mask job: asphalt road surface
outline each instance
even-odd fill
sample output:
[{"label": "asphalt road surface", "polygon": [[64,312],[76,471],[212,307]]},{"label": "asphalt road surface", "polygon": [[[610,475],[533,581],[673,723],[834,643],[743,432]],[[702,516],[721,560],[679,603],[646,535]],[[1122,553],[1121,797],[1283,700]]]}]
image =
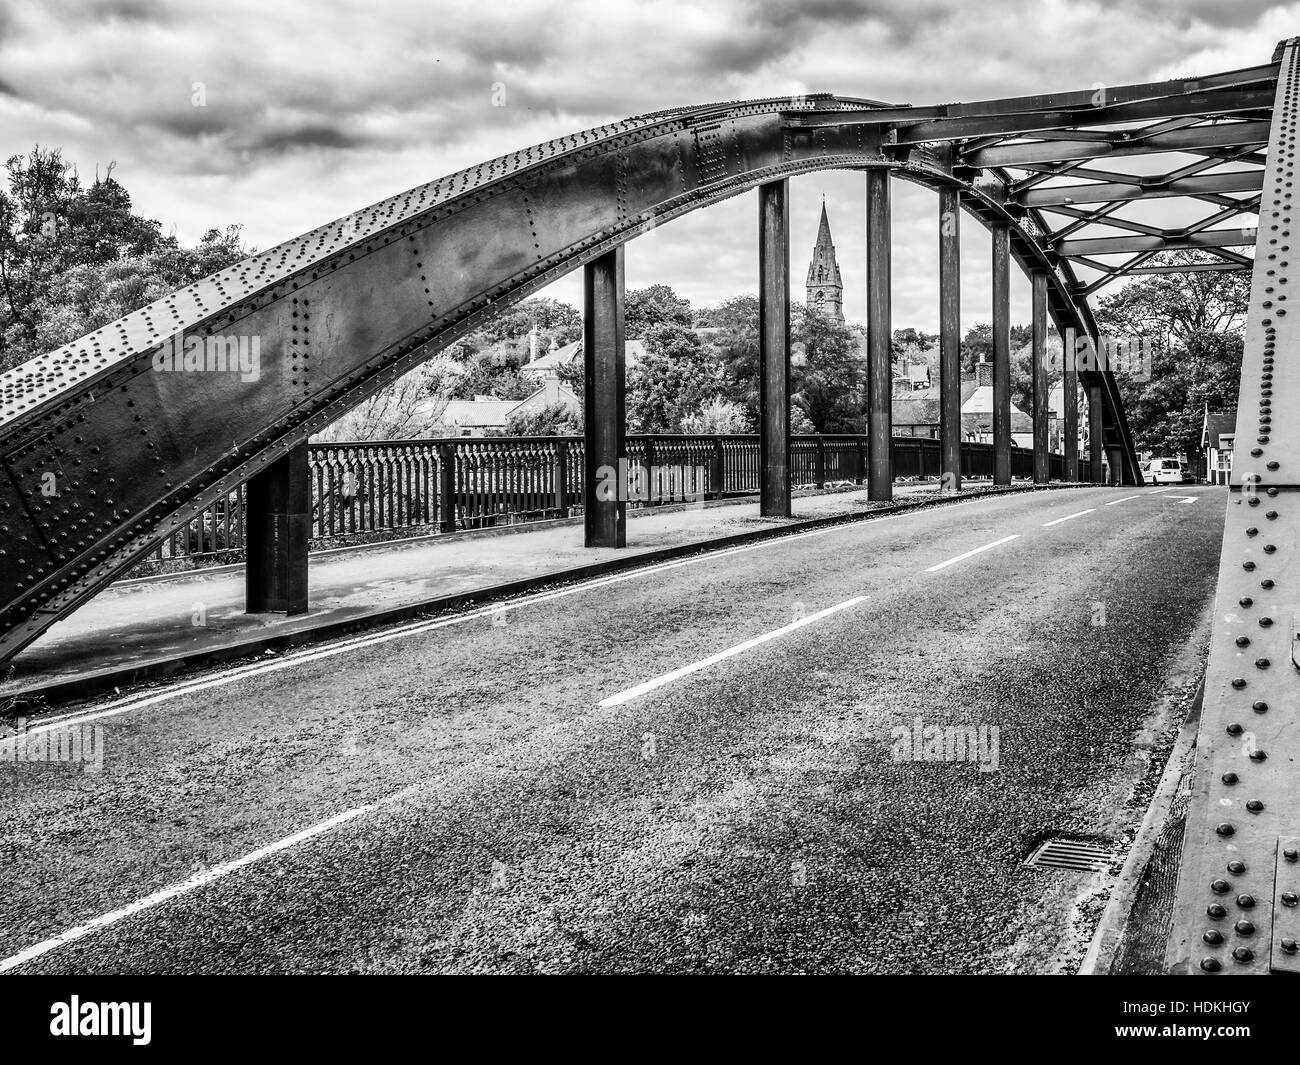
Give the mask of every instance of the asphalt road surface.
[{"label": "asphalt road surface", "polygon": [[1193,682],[1214,585],[1226,492],[1191,486],[1173,490],[1094,488],[993,498],[783,538],[541,593],[497,608],[386,630],[88,705],[33,728],[88,737],[81,763],[0,763],[0,972],[1051,972],[1087,938],[1098,878],[1024,867],[1034,843],[1052,833],[1119,838],[1136,823],[1155,706]]}]

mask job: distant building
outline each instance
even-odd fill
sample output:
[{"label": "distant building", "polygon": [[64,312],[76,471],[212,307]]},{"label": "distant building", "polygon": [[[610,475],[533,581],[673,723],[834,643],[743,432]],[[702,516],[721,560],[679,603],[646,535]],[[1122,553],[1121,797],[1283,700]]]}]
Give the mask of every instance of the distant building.
[{"label": "distant building", "polygon": [[[992,442],[992,415],[993,409],[992,364],[981,360],[974,374],[963,374],[961,378],[961,437],[963,441]],[[940,404],[941,390],[937,385],[907,392],[896,392],[892,400],[893,434],[899,436],[917,436],[938,439],[941,435]],[[1011,427],[1013,442],[1019,446],[1032,446],[1032,418],[1012,403],[1011,408]]]},{"label": "distant building", "polygon": [[490,430],[504,430],[510,418],[522,414],[539,412],[546,407],[560,404],[575,414],[581,411],[582,401],[573,391],[559,381],[558,376],[551,375],[545,378],[537,390],[522,400],[503,400],[490,396],[476,395],[473,400],[448,402],[441,419],[453,435],[465,437],[482,437]]},{"label": "distant building", "polygon": [[811,309],[815,308],[827,317],[841,322],[845,321],[843,309],[843,285],[830,232],[826,208],[823,200],[818,234],[807,274],[806,289],[806,304]]},{"label": "distant building", "polygon": [[1205,465],[1204,478],[1208,483],[1227,484],[1231,477],[1235,437],[1236,413],[1210,413],[1207,405],[1204,416],[1201,445],[1205,455]]}]

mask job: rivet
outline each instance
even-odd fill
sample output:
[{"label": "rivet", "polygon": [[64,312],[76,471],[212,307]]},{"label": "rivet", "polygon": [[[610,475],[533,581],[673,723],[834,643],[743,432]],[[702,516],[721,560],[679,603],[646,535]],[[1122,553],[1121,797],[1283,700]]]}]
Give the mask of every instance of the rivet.
[{"label": "rivet", "polygon": [[1256,658],[1255,664],[1257,668],[1263,669],[1267,669],[1271,664],[1270,660],[1266,657]]},{"label": "rivet", "polygon": [[1238,677],[1233,679],[1231,683],[1234,688],[1239,689],[1243,688],[1247,686],[1247,681],[1243,678]]},{"label": "rivet", "polygon": [[1235,827],[1230,823],[1224,822],[1217,825],[1215,830],[1218,835],[1225,836],[1232,836],[1235,832]]},{"label": "rivet", "polygon": [[1221,944],[1224,940],[1222,933],[1215,929],[1209,929],[1203,935],[1204,942],[1214,945]]},{"label": "rivet", "polygon": [[1257,813],[1264,809],[1264,803],[1259,800],[1251,800],[1246,803],[1246,807],[1250,812]]},{"label": "rivet", "polygon": [[1223,919],[1227,914],[1225,907],[1218,903],[1212,903],[1207,908],[1207,915],[1213,919],[1218,920]]},{"label": "rivet", "polygon": [[1252,710],[1257,713],[1263,713],[1268,711],[1269,707],[1267,702],[1263,700],[1257,700],[1252,705]]},{"label": "rivet", "polygon": [[1280,896],[1280,900],[1284,906],[1295,907],[1300,902],[1300,898],[1294,891],[1283,891]]},{"label": "rivet", "polygon": [[1253,951],[1245,947],[1239,947],[1233,950],[1233,957],[1240,962],[1248,962],[1254,959],[1254,955]]},{"label": "rivet", "polygon": [[1235,923],[1234,927],[1237,932],[1242,935],[1252,935],[1255,931],[1255,925],[1249,919],[1241,919]]},{"label": "rivet", "polygon": [[1216,958],[1208,957],[1201,960],[1200,967],[1207,972],[1218,972],[1221,968],[1221,964]]},{"label": "rivet", "polygon": [[1247,893],[1238,894],[1236,901],[1239,906],[1246,909],[1253,908],[1256,904],[1253,896]]},{"label": "rivet", "polygon": [[1244,862],[1238,859],[1235,859],[1227,863],[1226,870],[1234,875],[1240,875],[1244,874],[1246,870],[1246,866]]},{"label": "rivet", "polygon": [[1217,894],[1227,894],[1231,889],[1231,883],[1221,878],[1213,881],[1210,886],[1212,891]]},{"label": "rivet", "polygon": [[1229,771],[1223,774],[1221,778],[1222,782],[1229,785],[1237,783],[1239,778],[1235,772]]},{"label": "rivet", "polygon": [[1226,730],[1227,734],[1234,736],[1242,735],[1243,727],[1240,723],[1233,722],[1226,725]]},{"label": "rivet", "polygon": [[1285,937],[1280,940],[1280,945],[1283,951],[1289,954],[1297,953],[1297,941],[1293,938],[1289,937]]},{"label": "rivet", "polygon": [[1267,756],[1266,752],[1262,750],[1257,749],[1250,752],[1249,757],[1252,761],[1259,762],[1266,760]]},{"label": "rivet", "polygon": [[1286,861],[1293,863],[1300,861],[1300,851],[1296,848],[1288,848],[1283,850],[1283,855]]}]

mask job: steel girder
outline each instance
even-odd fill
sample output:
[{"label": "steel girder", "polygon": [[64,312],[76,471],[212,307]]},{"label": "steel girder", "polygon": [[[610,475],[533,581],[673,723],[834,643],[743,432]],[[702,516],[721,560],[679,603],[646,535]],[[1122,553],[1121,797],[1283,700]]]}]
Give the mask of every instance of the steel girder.
[{"label": "steel girder", "polygon": [[[1020,197],[1057,176],[1096,181],[1077,161],[1030,165],[1025,178],[999,163],[997,145],[1070,140],[1060,131],[1062,113],[1075,133],[1095,133],[1094,93],[1065,94],[934,108],[907,108],[833,95],[770,99],[669,110],[614,123],[513,153],[395,196],[248,259],[0,376],[0,660],[5,660],[110,582],[159,541],[343,413],[497,312],[656,225],[766,182],[816,170],[888,168],[895,177],[959,191],[962,207],[987,226],[1010,225],[1010,252],[1023,269],[1047,272],[1049,310],[1058,327],[1097,332],[1070,257],[1059,254],[1043,211]],[[1224,158],[1247,159],[1260,146],[1236,133],[1189,142],[1184,129],[1211,125],[1209,101],[1236,123],[1264,121],[1258,94],[1277,79],[1275,65],[1188,82],[1109,88],[1101,113],[1114,122],[1124,107],[1160,111],[1159,101],[1181,96],[1179,117],[1152,119],[1151,137],[1179,132],[1181,149],[1202,154],[1161,186],[1167,197],[1177,180],[1214,173]],[[1080,384],[1102,389],[1102,428],[1126,482],[1137,479],[1136,460],[1116,383],[1109,372],[1083,371]],[[256,375],[215,368],[241,341],[261,354]],[[183,352],[176,370],[159,356],[176,346]],[[1193,195],[1231,200],[1230,192],[1202,190]],[[1105,182],[1142,181],[1107,172]],[[939,127],[962,121],[945,137]]]},{"label": "steel girder", "polygon": [[1294,193],[1300,107],[1300,38],[1283,42],[1260,217],[1261,237],[1253,273],[1237,415],[1237,435],[1198,740],[1168,960],[1172,972],[1206,974],[1300,973],[1300,789],[1295,767],[1300,763],[1300,544],[1300,363],[1295,301],[1300,301],[1300,275],[1295,262],[1300,228]]}]

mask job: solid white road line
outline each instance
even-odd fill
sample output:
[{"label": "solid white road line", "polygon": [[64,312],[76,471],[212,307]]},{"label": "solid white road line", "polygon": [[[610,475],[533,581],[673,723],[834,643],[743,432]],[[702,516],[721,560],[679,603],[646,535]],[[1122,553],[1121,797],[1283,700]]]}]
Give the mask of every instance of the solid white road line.
[{"label": "solid white road line", "polygon": [[1041,527],[1047,528],[1095,511],[1095,508],[1089,508],[1089,509],[1071,514],[1061,518],[1043,524]]},{"label": "solid white road line", "polygon": [[620,705],[651,691],[755,647],[786,635],[831,615],[865,601],[866,596],[858,596],[743,642],[733,647],[625,690],[600,701],[598,706],[604,708]]},{"label": "solid white road line", "polygon": [[939,571],[973,556],[1018,538],[1019,534],[1014,534],[957,556],[934,566],[927,568],[925,572],[930,573]]},{"label": "solid white road line", "polygon": [[1106,506],[1112,506],[1133,499],[1140,498],[1140,495],[1132,495],[1113,500],[1112,500],[1104,504]]},{"label": "solid white road line", "polygon": [[1149,495],[1160,494],[1176,490],[1179,486],[1169,486],[1167,487],[1153,490],[1143,494]]},{"label": "solid white road line", "polygon": [[186,880],[158,891],[117,910],[103,914],[84,924],[76,926],[0,961],[1,974],[56,949],[174,898],[197,890],[246,866],[310,839],[376,808],[376,803],[346,811],[234,860],[208,869]]},{"label": "solid white road line", "polygon": [[[509,602],[497,603],[442,619],[408,622],[382,632],[351,637],[325,647],[288,653],[272,661],[264,661],[232,667],[216,674],[178,682],[161,691],[134,694],[108,703],[94,710],[80,711],[45,719],[28,727],[27,732],[31,734],[115,716],[187,695],[217,688],[242,680],[326,659],[346,652],[477,620],[605,587],[740,553],[793,544],[798,541],[913,516],[909,514],[897,514],[872,519],[866,523],[851,522],[821,529],[808,530],[769,540],[706,552],[686,559],[650,565],[627,573],[584,581],[555,591],[532,594]],[[974,499],[949,505],[953,508],[968,506],[981,500]]]}]

